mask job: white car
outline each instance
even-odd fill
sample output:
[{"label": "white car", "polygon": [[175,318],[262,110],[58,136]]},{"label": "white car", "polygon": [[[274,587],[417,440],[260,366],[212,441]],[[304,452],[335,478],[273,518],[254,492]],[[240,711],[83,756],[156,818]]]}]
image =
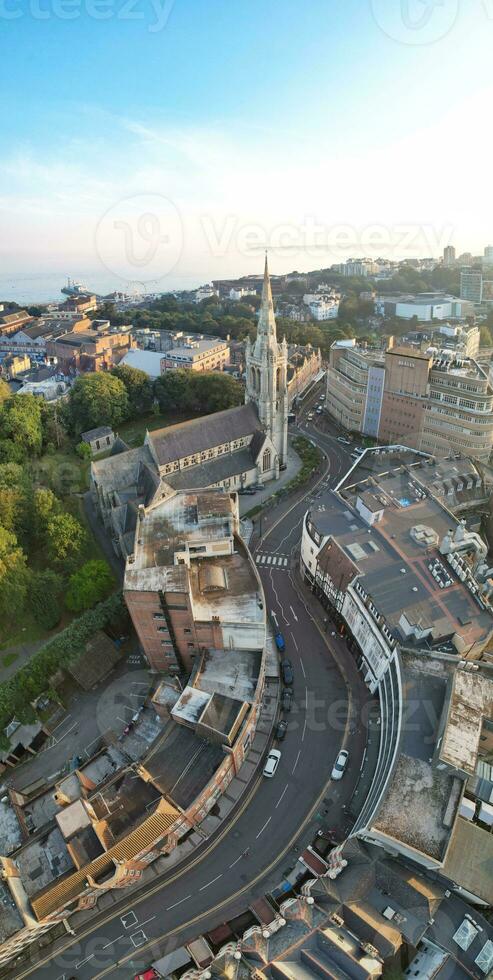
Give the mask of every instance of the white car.
[{"label": "white car", "polygon": [[347,766],[349,754],[347,750],[341,750],[337,758],[331,773],[331,778],[334,780],[340,780],[343,776]]},{"label": "white car", "polygon": [[314,415],[313,412],[310,412],[307,417],[308,422],[309,421],[313,420]]},{"label": "white car", "polygon": [[351,445],[351,441],[347,438],[342,436],[338,436],[340,437],[337,437],[337,441],[342,444],[347,445]]},{"label": "white car", "polygon": [[264,767],[263,774],[265,777],[272,778],[275,774],[278,767],[281,756],[281,752],[276,749],[271,749],[269,753]]}]

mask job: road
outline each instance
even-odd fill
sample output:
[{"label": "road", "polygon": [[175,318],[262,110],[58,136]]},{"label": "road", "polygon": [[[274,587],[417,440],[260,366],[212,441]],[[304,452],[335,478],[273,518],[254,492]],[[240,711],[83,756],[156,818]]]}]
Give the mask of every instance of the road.
[{"label": "road", "polygon": [[[66,949],[36,967],[23,966],[15,976],[31,976],[40,980],[75,977],[81,980],[107,976],[115,980],[131,977],[161,952],[169,950],[238,913],[253,899],[280,884],[296,863],[300,849],[308,843],[322,823],[343,835],[348,828],[343,808],[353,792],[365,746],[365,734],[358,720],[369,697],[354,663],[340,637],[324,633],[298,580],[297,565],[302,519],[314,490],[303,494],[298,501],[269,512],[269,524],[254,551],[264,588],[269,612],[286,637],[286,654],[295,666],[294,699],[286,738],[280,745],[283,757],[273,780],[259,776],[227,826],[190,862],[147,888],[144,895],[124,893],[120,910],[110,909],[93,925],[82,928],[81,934],[64,940]],[[319,483],[335,485],[347,467],[348,458],[334,436],[312,430],[309,435],[327,452],[327,471]],[[338,783],[330,782],[331,767],[341,747],[349,748],[352,762],[344,779]],[[315,392],[301,414],[308,413]],[[299,419],[300,429],[304,431],[305,419]]]}]

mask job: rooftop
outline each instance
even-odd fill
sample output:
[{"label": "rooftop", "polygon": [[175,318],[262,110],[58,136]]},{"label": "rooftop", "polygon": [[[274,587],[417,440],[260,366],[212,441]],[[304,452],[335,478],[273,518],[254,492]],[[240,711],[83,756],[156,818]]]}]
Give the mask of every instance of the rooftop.
[{"label": "rooftop", "polygon": [[224,758],[224,752],[220,745],[213,744],[200,737],[191,728],[169,721],[164,737],[145,760],[143,767],[150,776],[155,787],[176,805],[185,810],[193,803],[212,777]]},{"label": "rooftop", "polygon": [[493,680],[478,673],[472,674],[462,670],[456,670],[451,681],[451,693],[444,733],[440,749],[440,760],[459,770],[475,775],[476,765],[484,717],[491,717],[493,713]]},{"label": "rooftop", "polygon": [[460,885],[463,889],[480,898],[488,905],[493,905],[493,835],[466,819],[459,817],[453,831],[443,868],[443,872],[451,881]]},{"label": "rooftop", "polygon": [[241,406],[221,411],[205,417],[184,422],[149,433],[147,437],[159,467],[193,454],[249,436],[259,428],[259,420],[255,407],[250,403]]}]

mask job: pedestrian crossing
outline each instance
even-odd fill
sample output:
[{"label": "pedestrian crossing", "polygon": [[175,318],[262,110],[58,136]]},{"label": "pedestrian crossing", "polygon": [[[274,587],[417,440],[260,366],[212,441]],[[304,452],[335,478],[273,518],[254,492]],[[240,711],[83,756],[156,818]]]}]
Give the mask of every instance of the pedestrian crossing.
[{"label": "pedestrian crossing", "polygon": [[257,565],[275,567],[279,569],[287,569],[289,564],[289,558],[284,555],[277,555],[261,553],[256,554],[256,561]]}]

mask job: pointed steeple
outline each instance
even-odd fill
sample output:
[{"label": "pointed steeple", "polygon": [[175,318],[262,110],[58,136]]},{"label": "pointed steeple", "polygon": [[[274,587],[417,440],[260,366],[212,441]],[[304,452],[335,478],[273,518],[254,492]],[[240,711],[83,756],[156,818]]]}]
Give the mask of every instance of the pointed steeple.
[{"label": "pointed steeple", "polygon": [[257,338],[256,346],[269,346],[277,344],[276,326],[270,279],[269,275],[267,254],[266,252],[265,261],[263,287],[259,319],[258,323]]}]

